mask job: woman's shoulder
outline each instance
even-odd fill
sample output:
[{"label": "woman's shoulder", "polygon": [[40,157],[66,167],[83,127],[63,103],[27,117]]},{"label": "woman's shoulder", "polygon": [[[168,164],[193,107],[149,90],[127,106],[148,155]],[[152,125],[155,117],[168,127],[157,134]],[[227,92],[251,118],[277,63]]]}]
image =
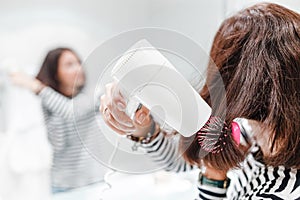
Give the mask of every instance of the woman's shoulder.
[{"label": "woman's shoulder", "polygon": [[236,169],[229,172],[229,176],[231,177],[233,184],[231,191],[231,196],[243,197],[243,199],[253,199],[254,196],[260,199],[300,199],[300,169],[289,168],[282,166],[269,166],[265,165],[262,159],[262,154],[260,149],[258,145],[253,145],[249,153],[244,161],[241,165],[239,169]]}]

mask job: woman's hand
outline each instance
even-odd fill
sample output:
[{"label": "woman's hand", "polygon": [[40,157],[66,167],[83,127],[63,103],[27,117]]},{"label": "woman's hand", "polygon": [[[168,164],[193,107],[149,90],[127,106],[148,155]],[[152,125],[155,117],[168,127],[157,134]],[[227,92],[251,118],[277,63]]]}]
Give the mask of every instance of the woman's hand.
[{"label": "woman's hand", "polygon": [[30,90],[36,94],[40,92],[44,86],[38,79],[31,77],[23,73],[19,72],[15,72],[10,74],[11,81],[16,85],[23,87]]},{"label": "woman's hand", "polygon": [[113,82],[106,85],[106,90],[105,94],[101,96],[101,100],[100,111],[102,113],[104,120],[108,126],[116,132],[123,135],[128,134],[132,134],[133,136],[140,137],[145,136],[149,131],[151,124],[151,119],[149,110],[146,107],[142,106],[142,108],[138,110],[135,114],[134,120],[131,120],[129,116],[127,116],[125,112],[126,108],[126,101],[120,92],[120,91],[116,82]]}]

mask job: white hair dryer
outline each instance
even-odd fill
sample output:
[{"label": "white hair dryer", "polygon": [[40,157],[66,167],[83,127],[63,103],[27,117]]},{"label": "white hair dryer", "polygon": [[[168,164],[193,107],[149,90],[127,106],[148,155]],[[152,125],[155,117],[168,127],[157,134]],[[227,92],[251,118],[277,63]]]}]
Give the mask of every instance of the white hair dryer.
[{"label": "white hair dryer", "polygon": [[123,96],[128,100],[127,104],[126,113],[132,118],[140,103],[147,107],[156,121],[162,125],[164,123],[177,131],[183,136],[188,137],[194,134],[203,127],[211,115],[211,108],[201,97],[190,84],[163,55],[146,40],[140,40],[131,47],[117,62],[113,68],[111,74],[114,79],[117,80]]}]

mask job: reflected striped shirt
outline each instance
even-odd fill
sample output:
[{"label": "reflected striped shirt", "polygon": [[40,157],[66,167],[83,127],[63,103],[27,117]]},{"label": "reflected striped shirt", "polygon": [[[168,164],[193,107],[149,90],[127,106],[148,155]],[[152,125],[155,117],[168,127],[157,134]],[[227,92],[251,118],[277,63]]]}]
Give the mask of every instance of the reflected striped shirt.
[{"label": "reflected striped shirt", "polygon": [[[94,140],[99,137],[99,128],[95,118],[95,106],[89,106],[84,96],[78,95],[72,99],[66,97],[60,94],[49,87],[45,87],[39,94],[41,101],[48,134],[48,138],[52,146],[53,152],[53,159],[51,171],[51,178],[53,187],[67,188],[70,189],[84,186],[101,181],[103,181],[104,174],[106,169],[90,155],[85,147],[101,146],[101,141]],[[75,121],[73,106],[73,100],[77,100],[81,103],[78,109],[76,107],[76,119]]]}]

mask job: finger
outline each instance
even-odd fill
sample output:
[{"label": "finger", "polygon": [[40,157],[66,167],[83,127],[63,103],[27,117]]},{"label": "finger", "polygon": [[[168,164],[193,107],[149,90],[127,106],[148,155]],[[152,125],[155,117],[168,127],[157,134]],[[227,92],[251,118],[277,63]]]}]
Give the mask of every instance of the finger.
[{"label": "finger", "polygon": [[132,127],[133,127],[133,125],[132,121],[129,116],[125,113],[126,107],[126,105],[125,100],[120,91],[120,89],[117,84],[113,84],[112,86],[111,84],[110,93],[112,99],[111,106],[110,110],[112,115],[117,122],[125,126]]},{"label": "finger", "polygon": [[151,119],[150,112],[145,106],[141,106],[143,107],[135,113],[134,123],[140,126],[145,127],[143,126],[147,126],[151,123]]},{"label": "finger", "polygon": [[124,99],[121,98],[123,97],[117,96],[113,96],[112,99],[112,104],[119,110],[125,112],[126,108],[126,105],[128,104],[126,104]]},{"label": "finger", "polygon": [[124,111],[126,107],[126,104],[124,99],[117,95],[115,94],[119,93],[116,88],[116,84],[114,83],[110,83],[105,86],[106,88],[106,92],[107,100],[108,98],[111,102],[110,103],[114,106],[118,107],[119,110]]},{"label": "finger", "polygon": [[124,111],[125,111],[126,107],[126,101],[124,97],[121,93],[120,87],[118,85],[114,84],[110,89],[110,94],[112,99],[113,105],[116,105],[119,110]]},{"label": "finger", "polygon": [[118,129],[114,126],[111,124],[109,114],[108,112],[107,114],[105,110],[108,109],[105,105],[105,95],[104,95],[102,96],[101,97],[100,113],[102,116],[103,120],[106,124],[108,126],[114,131],[120,134],[126,134],[125,132]]},{"label": "finger", "polygon": [[[131,119],[125,114],[120,111],[114,112],[110,111],[113,109],[111,105],[109,103],[107,106],[107,110],[105,110],[103,111],[107,114],[106,115],[105,117],[109,117],[111,120],[110,122],[117,128],[122,129],[120,130],[127,131],[125,130],[131,131],[135,129],[133,124],[131,123]],[[119,121],[115,119],[114,115],[115,116],[118,116],[120,118]],[[126,122],[126,117],[128,118]],[[120,117],[121,116],[123,117]]]},{"label": "finger", "polygon": [[112,125],[110,124],[108,120],[104,117],[105,118],[103,118],[105,123],[114,131],[122,135],[126,135],[127,133],[116,128]]},{"label": "finger", "polygon": [[123,98],[117,85],[114,81],[113,83],[106,84],[106,94],[104,97],[100,97],[102,98],[102,102],[107,102],[102,104],[105,105],[100,109],[102,113],[104,107],[108,107],[111,112],[112,113],[110,113],[116,122],[117,122],[116,125],[121,125],[122,127],[126,127],[131,130],[134,126],[131,119],[126,115],[125,111],[126,107],[124,98]]},{"label": "finger", "polygon": [[113,84],[112,87],[112,91],[115,93],[113,93],[115,97],[119,97],[121,99],[125,99],[124,95],[122,93],[123,89],[122,91],[121,85],[117,84]]},{"label": "finger", "polygon": [[131,127],[125,126],[119,123],[115,120],[111,114],[111,113],[107,107],[104,111],[104,116],[106,120],[110,126],[114,127],[114,130],[119,130],[121,132],[127,133],[131,132],[135,130],[135,127]]},{"label": "finger", "polygon": [[106,108],[107,107],[106,102],[106,95],[102,95],[100,98],[100,105],[99,109],[100,113],[103,113],[104,112],[104,108]]},{"label": "finger", "polygon": [[115,106],[113,106],[109,105],[111,112],[111,114],[116,121],[121,124],[128,127],[132,127],[134,126],[132,121],[130,117],[123,111],[121,111]]},{"label": "finger", "polygon": [[100,108],[100,111],[103,112],[106,107],[109,109],[110,113],[116,122],[117,121],[122,127],[124,126],[128,128],[128,129],[132,129],[134,126],[131,119],[127,116],[125,112],[119,110],[116,106],[112,105],[112,102],[107,98],[109,97],[104,96],[100,98],[102,99],[101,100],[102,104]]}]

